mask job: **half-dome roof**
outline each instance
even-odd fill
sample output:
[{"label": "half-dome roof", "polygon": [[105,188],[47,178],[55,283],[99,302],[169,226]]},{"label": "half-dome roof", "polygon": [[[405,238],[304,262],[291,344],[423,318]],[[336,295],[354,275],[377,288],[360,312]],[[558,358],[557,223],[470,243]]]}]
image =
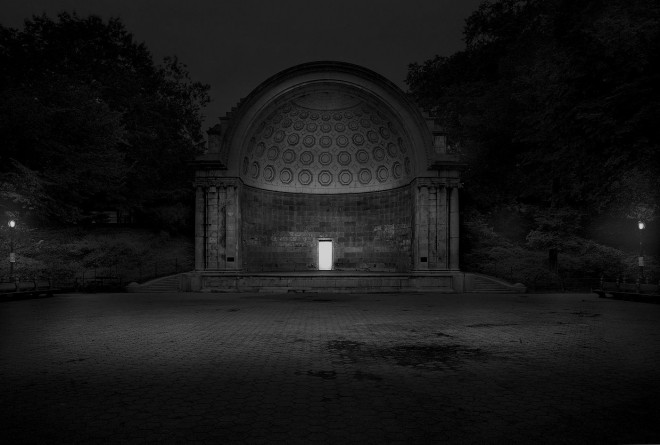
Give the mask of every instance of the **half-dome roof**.
[{"label": "half-dome roof", "polygon": [[397,187],[408,183],[412,177],[412,166],[408,147],[409,143],[401,127],[389,111],[349,91],[333,89],[309,92],[266,110],[249,136],[247,147],[244,153],[240,173],[243,182],[249,185],[271,189],[301,192],[313,192],[323,190],[338,192],[358,192]]},{"label": "half-dome roof", "polygon": [[426,151],[431,144],[430,133],[419,111],[395,85],[374,72],[354,65],[335,62],[315,62],[288,69],[275,75],[256,88],[241,104],[223,135],[223,140],[219,155],[225,158],[229,175],[239,176],[246,185],[271,190],[301,193],[355,193],[390,189],[408,184],[427,164]]}]

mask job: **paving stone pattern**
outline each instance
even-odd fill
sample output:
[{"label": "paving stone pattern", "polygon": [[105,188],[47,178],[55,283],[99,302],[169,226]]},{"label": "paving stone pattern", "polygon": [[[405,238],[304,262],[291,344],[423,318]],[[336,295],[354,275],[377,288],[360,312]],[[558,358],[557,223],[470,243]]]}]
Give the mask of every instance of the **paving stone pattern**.
[{"label": "paving stone pattern", "polygon": [[77,294],[0,304],[0,436],[8,443],[285,443],[290,444],[343,443],[660,443],[660,329],[660,306],[602,299],[586,294],[534,295],[497,295],[165,294]]}]

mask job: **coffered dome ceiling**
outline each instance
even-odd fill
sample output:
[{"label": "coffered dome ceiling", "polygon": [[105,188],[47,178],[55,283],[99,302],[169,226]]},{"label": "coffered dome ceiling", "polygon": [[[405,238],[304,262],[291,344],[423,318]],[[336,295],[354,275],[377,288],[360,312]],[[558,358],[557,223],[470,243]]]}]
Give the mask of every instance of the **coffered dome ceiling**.
[{"label": "coffered dome ceiling", "polygon": [[410,144],[401,126],[389,110],[376,102],[348,91],[328,90],[310,92],[268,106],[253,123],[246,139],[240,166],[240,175],[245,184],[267,189],[303,193],[352,193],[390,189],[408,184],[415,174]]}]

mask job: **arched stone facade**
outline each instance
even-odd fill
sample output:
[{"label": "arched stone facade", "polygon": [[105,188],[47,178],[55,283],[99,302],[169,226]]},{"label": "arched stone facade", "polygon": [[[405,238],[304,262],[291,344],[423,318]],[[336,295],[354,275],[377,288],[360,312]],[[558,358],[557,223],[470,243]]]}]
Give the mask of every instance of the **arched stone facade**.
[{"label": "arched stone facade", "polygon": [[[423,289],[460,292],[458,256],[458,206],[461,168],[456,155],[447,152],[444,136],[434,120],[424,115],[392,82],[360,66],[336,62],[315,62],[292,67],[266,80],[210,131],[208,151],[196,160],[195,272],[189,275],[192,290],[315,290],[362,291]],[[319,271],[318,248],[320,241],[333,243],[332,270]]]}]

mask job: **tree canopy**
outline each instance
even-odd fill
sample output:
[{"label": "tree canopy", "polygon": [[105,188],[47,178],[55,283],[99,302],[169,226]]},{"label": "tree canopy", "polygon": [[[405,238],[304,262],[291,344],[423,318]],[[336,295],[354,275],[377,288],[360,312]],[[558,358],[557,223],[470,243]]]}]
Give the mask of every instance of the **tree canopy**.
[{"label": "tree canopy", "polygon": [[480,209],[489,210],[526,204],[543,208],[560,208],[593,215],[606,214],[652,219],[660,201],[660,127],[656,124],[660,111],[660,4],[654,0],[488,0],[466,20],[464,31],[466,49],[457,53],[410,65],[407,81],[411,93],[421,104],[435,112],[447,129],[449,137],[462,148],[470,167],[466,174],[470,202]]},{"label": "tree canopy", "polygon": [[137,43],[118,18],[105,21],[96,16],[82,17],[61,12],[55,20],[42,15],[26,20],[22,30],[0,26],[0,197],[5,208],[29,210],[39,219],[60,222],[77,222],[87,210],[119,209],[138,213],[191,200],[189,171],[182,167],[198,153],[203,142],[201,127],[203,106],[209,101],[208,86],[192,80],[185,65],[175,57],[169,57],[159,64],[154,63],[151,53],[143,43]]}]

